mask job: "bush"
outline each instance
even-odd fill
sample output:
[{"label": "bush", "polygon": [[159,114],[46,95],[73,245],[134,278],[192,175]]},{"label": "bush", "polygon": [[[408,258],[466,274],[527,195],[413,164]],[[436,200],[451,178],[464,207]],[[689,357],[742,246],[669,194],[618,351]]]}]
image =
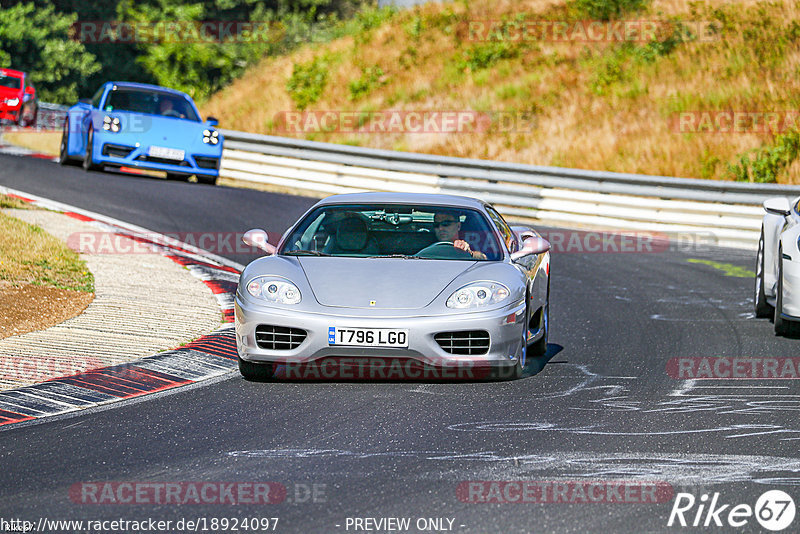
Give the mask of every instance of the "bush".
[{"label": "bush", "polygon": [[364,97],[378,87],[385,84],[384,72],[380,66],[376,65],[362,70],[362,75],[358,80],[352,81],[348,84],[349,94],[349,100],[354,101]]},{"label": "bush", "polygon": [[478,44],[471,47],[462,52],[458,65],[460,70],[464,70],[468,68],[472,71],[488,68],[503,59],[513,58],[519,56],[519,50],[507,41],[493,41],[485,44]]},{"label": "bush", "polygon": [[775,139],[775,143],[771,146],[762,147],[739,156],[739,163],[729,164],[728,169],[730,175],[736,180],[763,183],[775,183],[780,173],[790,166],[800,155],[800,131],[792,131],[779,135]]},{"label": "bush", "polygon": [[573,0],[570,5],[577,15],[588,19],[609,20],[618,18],[628,12],[639,10],[644,8],[649,4],[649,0]]},{"label": "bush", "polygon": [[308,63],[304,64],[295,64],[293,68],[293,72],[286,85],[287,91],[299,110],[303,110],[320,99],[327,83],[329,64],[329,59],[325,56],[321,56]]}]

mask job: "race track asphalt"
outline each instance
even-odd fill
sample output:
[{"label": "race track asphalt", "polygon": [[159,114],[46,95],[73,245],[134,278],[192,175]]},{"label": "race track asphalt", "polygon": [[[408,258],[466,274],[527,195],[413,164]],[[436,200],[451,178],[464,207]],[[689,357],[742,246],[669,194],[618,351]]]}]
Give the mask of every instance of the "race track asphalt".
[{"label": "race track asphalt", "polygon": [[[658,532],[703,530],[667,526],[676,493],[719,495],[718,504],[754,504],[764,491],[781,488],[799,502],[800,383],[796,380],[680,380],[667,374],[669,359],[689,357],[800,357],[800,340],[775,337],[770,321],[751,316],[752,277],[737,275],[735,266],[752,271],[755,253],[701,246],[649,253],[553,253],[549,354],[529,364],[523,380],[487,382],[246,382],[236,372],[218,380],[88,412],[0,430],[0,519],[159,520],[279,517],[277,532],[355,532],[353,518],[407,517],[452,519],[452,532]],[[160,232],[241,232],[257,226],[280,233],[315,201],[308,198],[65,168],[44,160],[0,155],[0,184],[107,215]],[[69,492],[76,484],[114,482],[278,482],[288,489],[285,501],[275,504],[89,504]],[[456,489],[468,481],[555,481],[625,484],[659,483],[672,491],[661,503],[582,502],[570,489],[571,503],[473,503]],[[757,532],[762,528],[752,516],[741,532]],[[228,255],[243,264],[250,256]],[[694,521],[697,505],[685,517]],[[316,498],[308,497],[316,483]]]}]

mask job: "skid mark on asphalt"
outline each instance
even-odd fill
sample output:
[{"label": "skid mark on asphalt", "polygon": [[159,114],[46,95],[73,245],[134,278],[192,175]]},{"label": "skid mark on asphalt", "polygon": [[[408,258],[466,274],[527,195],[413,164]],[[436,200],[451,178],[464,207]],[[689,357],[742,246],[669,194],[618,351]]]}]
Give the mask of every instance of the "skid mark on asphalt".
[{"label": "skid mark on asphalt", "polygon": [[385,458],[419,460],[440,464],[453,464],[440,466],[441,473],[426,470],[422,477],[450,477],[463,480],[465,463],[469,462],[470,476],[484,480],[539,476],[552,480],[579,479],[594,479],[658,480],[671,483],[697,486],[748,481],[765,484],[800,485],[800,459],[784,457],[745,455],[630,453],[605,453],[594,451],[580,451],[525,454],[511,454],[488,450],[481,451],[429,450],[402,450],[375,452],[341,449],[287,448],[283,449],[239,450],[226,453],[228,457],[237,458],[305,461],[319,459],[326,461],[333,458],[339,461]]},{"label": "skid mark on asphalt", "polygon": [[[615,411],[626,415],[612,423],[592,424],[577,426],[548,419],[462,422],[448,426],[447,430],[465,432],[553,432],[566,434],[639,438],[688,435],[716,435],[723,439],[737,440],[778,433],[780,442],[800,440],[800,426],[795,427],[763,421],[764,417],[800,411],[800,395],[792,394],[793,389],[786,385],[782,391],[771,385],[760,386],[757,380],[738,384],[725,380],[715,380],[721,384],[710,384],[706,381],[690,380],[682,381],[678,387],[664,394],[663,399],[641,400],[642,396],[630,393],[630,386],[637,377],[605,376],[592,372],[587,365],[566,364],[561,368],[570,370],[557,378],[574,381],[572,386],[551,394],[530,395],[538,402],[553,399],[563,403],[563,397],[569,397],[569,410],[607,414]],[[730,420],[725,424],[704,426],[703,422],[693,422],[686,419],[686,415],[708,413],[740,416],[758,416],[759,423],[752,424],[752,417]],[[666,416],[662,428],[653,428],[653,414]],[[575,370],[580,372],[576,375],[567,374]],[[720,388],[709,392],[704,388]]]}]

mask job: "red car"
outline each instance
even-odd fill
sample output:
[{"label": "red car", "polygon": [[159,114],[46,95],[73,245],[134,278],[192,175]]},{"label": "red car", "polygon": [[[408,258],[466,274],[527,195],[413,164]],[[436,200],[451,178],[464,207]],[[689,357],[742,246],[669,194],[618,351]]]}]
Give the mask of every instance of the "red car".
[{"label": "red car", "polygon": [[30,126],[36,123],[38,108],[35,88],[29,83],[27,73],[8,69],[0,69],[0,122],[9,121],[21,126]]}]

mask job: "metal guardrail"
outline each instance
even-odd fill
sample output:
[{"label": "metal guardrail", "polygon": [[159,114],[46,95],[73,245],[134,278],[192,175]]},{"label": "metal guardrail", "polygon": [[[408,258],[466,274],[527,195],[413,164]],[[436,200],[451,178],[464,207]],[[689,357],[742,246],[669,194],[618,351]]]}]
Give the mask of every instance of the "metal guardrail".
[{"label": "metal guardrail", "polygon": [[41,130],[61,130],[69,108],[66,106],[44,102],[39,102],[37,120],[34,128]]},{"label": "metal guardrail", "polygon": [[742,183],[593,171],[437,156],[315,142],[225,130],[221,130],[226,139],[220,176],[295,189],[316,195],[363,191],[399,191],[458,194],[481,198],[494,204],[503,213],[513,219],[532,219],[568,227],[597,227],[622,230],[710,236],[720,245],[752,249],[756,247],[763,213],[762,202],[770,196],[800,196],[800,187],[771,184]]}]

